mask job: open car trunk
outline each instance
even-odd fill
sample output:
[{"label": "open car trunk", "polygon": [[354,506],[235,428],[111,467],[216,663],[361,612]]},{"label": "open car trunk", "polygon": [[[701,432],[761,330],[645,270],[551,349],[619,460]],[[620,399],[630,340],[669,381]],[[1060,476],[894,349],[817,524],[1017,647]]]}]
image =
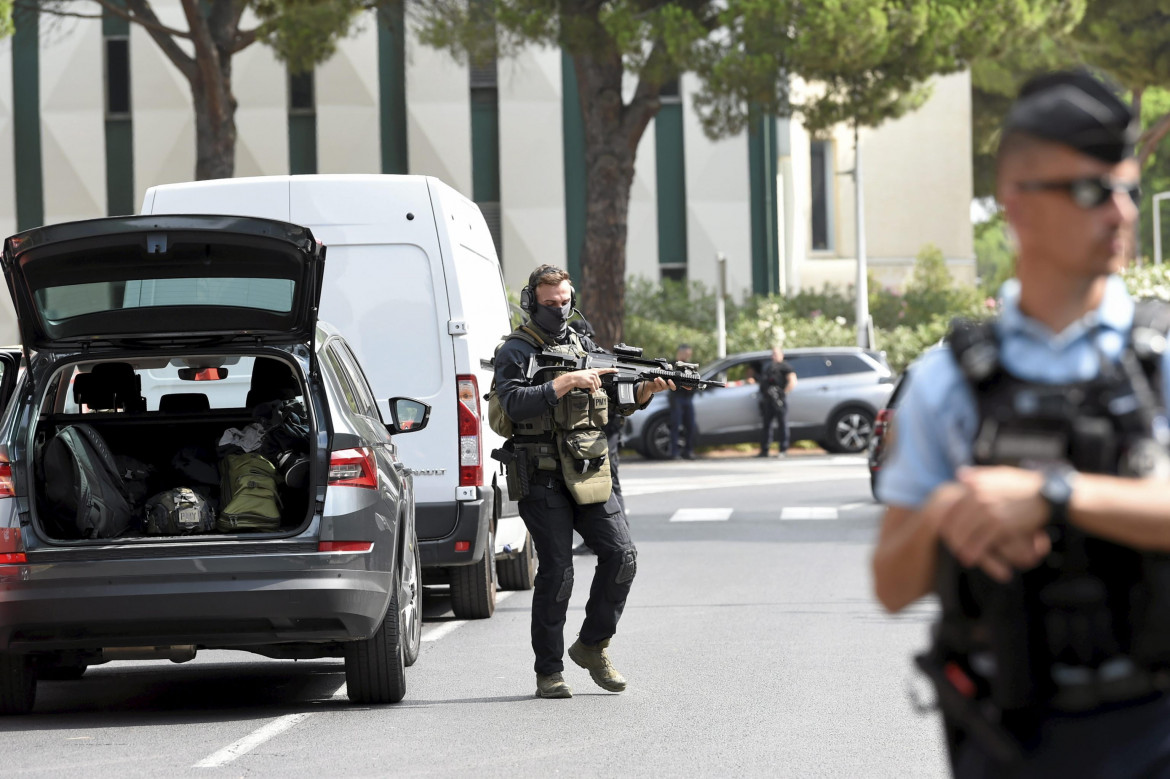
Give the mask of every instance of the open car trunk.
[{"label": "open car trunk", "polygon": [[325,477],[314,473],[311,461],[316,427],[301,368],[271,351],[264,354],[175,354],[67,364],[54,372],[45,385],[32,438],[32,500],[40,533],[50,541],[82,543],[198,542],[203,540],[297,534],[311,519],[313,484]]}]

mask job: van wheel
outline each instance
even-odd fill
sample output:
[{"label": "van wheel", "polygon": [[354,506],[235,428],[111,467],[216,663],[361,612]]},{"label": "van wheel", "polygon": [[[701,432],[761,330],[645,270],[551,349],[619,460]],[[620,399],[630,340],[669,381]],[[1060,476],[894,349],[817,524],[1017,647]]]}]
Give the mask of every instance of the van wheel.
[{"label": "van wheel", "polygon": [[495,608],[497,588],[497,576],[494,549],[494,530],[489,529],[484,553],[480,561],[468,566],[457,566],[449,569],[452,606],[452,611],[458,619],[480,619],[492,617]]},{"label": "van wheel", "polygon": [[411,567],[405,570],[403,576],[403,588],[408,599],[404,604],[401,614],[401,627],[403,636],[405,665],[409,667],[416,662],[420,652],[422,624],[422,604],[421,565],[419,549],[416,541],[411,559]]},{"label": "van wheel", "polygon": [[536,571],[536,553],[531,535],[526,533],[525,544],[520,554],[513,558],[498,561],[497,566],[500,588],[507,590],[529,590],[533,588]]},{"label": "van wheel", "polygon": [[405,694],[405,656],[400,627],[397,588],[394,588],[386,614],[380,626],[369,639],[345,643],[344,656],[348,697],[352,703],[365,704],[383,704],[400,702]]},{"label": "van wheel", "polygon": [[24,714],[31,711],[35,702],[37,678],[35,666],[30,656],[0,653],[0,714]]}]

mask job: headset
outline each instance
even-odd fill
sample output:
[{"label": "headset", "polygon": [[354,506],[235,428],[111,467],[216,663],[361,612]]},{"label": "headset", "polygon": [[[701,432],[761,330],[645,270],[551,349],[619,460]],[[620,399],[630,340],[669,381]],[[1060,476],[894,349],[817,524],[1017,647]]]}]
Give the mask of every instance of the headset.
[{"label": "headset", "polygon": [[[528,284],[520,290],[519,303],[521,310],[531,317],[536,307],[535,291],[539,277],[551,271],[560,271],[561,269],[556,266],[546,264],[538,267],[530,275]],[[575,290],[570,283],[571,295],[570,307],[573,312],[577,310],[577,299]]]}]

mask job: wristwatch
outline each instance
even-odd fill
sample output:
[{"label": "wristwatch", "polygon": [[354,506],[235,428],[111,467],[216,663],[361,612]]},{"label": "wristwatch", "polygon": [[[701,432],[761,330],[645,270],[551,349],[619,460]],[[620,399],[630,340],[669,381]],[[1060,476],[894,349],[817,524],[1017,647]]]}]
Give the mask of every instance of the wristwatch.
[{"label": "wristwatch", "polygon": [[1046,469],[1043,485],[1040,490],[1040,496],[1047,504],[1049,508],[1049,524],[1060,527],[1067,525],[1069,521],[1069,505],[1076,478],[1076,471],[1071,466],[1064,465]]}]

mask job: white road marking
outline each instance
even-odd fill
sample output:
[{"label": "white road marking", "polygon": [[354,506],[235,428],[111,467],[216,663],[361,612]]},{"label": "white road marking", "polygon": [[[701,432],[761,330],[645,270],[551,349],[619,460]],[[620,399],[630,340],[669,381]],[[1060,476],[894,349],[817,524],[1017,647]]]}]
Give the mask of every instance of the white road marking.
[{"label": "white road marking", "polygon": [[851,511],[860,508],[875,505],[872,501],[862,501],[842,505],[838,507],[839,512]]},{"label": "white road marking", "polygon": [[817,482],[839,482],[841,477],[837,475],[818,477],[800,476],[796,475],[785,477],[772,474],[763,474],[747,477],[731,478],[719,475],[691,478],[684,481],[676,479],[632,480],[628,483],[623,482],[622,489],[623,496],[632,496],[700,490],[737,488],[742,487],[799,483],[806,484]]},{"label": "white road marking", "polygon": [[[420,641],[427,642],[438,641],[463,625],[467,624],[468,620],[453,620],[438,625],[432,629],[423,634]],[[496,598],[497,604],[510,597],[517,591],[498,591]]]},{"label": "white road marking", "polygon": [[212,768],[221,767],[256,748],[265,742],[286,731],[313,714],[309,712],[283,716],[272,721],[241,739],[195,764],[193,768]]},{"label": "white road marking", "polygon": [[782,509],[780,520],[836,520],[838,517],[838,509],[833,507],[789,507]]},{"label": "white road marking", "polygon": [[730,508],[684,508],[676,511],[670,518],[670,522],[727,521],[731,516],[734,509]]}]

